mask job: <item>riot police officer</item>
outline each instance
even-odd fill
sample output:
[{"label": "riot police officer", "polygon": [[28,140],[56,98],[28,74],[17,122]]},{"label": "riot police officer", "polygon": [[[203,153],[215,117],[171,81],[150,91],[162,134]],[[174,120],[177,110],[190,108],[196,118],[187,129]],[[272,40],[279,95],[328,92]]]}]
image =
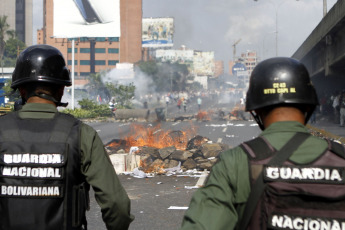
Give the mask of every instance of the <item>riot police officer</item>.
[{"label": "riot police officer", "polygon": [[91,184],[95,192],[95,197],[102,211],[102,217],[107,229],[127,229],[134,217],[130,213],[130,201],[116,174],[100,138],[95,130],[72,116],[58,112],[57,106],[65,106],[68,104],[61,102],[65,86],[71,86],[71,79],[63,57],[59,50],[49,45],[33,45],[24,50],[19,56],[13,73],[11,86],[14,90],[18,89],[25,105],[19,110],[0,117],[0,159],[1,163],[0,178],[0,229],[24,230],[87,229],[85,213],[89,208],[88,193]]},{"label": "riot police officer", "polygon": [[[317,181],[317,177],[303,178],[307,175],[300,172],[313,172],[317,167],[320,172],[331,170],[329,165],[309,167],[309,164],[329,163],[333,167],[338,161],[344,163],[344,159],[336,154],[330,153],[328,141],[311,135],[305,126],[318,103],[317,94],[312,84],[307,70],[303,64],[293,58],[278,57],[262,61],[255,67],[251,75],[246,101],[246,110],[252,114],[259,126],[263,131],[258,137],[220,154],[220,159],[213,167],[205,186],[196,191],[185,214],[181,229],[301,229],[308,225],[320,226],[322,221],[326,222],[327,218],[316,218],[313,212],[316,204],[303,205],[303,201],[307,200],[296,195],[290,203],[290,193],[286,192],[278,201],[274,199],[282,191],[288,191],[288,183],[283,183],[285,179],[289,179],[292,185],[294,180],[299,180],[294,187],[295,190],[307,188],[314,192],[320,192],[326,186],[343,179],[340,173],[334,171],[337,177],[336,181]],[[296,211],[294,215],[287,214],[265,213],[276,209],[278,204],[279,213],[284,213],[289,207],[289,211]],[[319,213],[325,214],[326,204],[332,200],[322,199],[323,205]],[[327,194],[322,194],[330,196],[329,191],[341,191],[327,186]],[[274,180],[266,175],[268,169],[271,174],[276,172]],[[342,224],[333,219],[326,223]],[[326,153],[334,160],[324,159]],[[344,147],[335,148],[342,153]],[[336,218],[332,213],[328,218]],[[299,212],[303,208],[308,209],[307,211]],[[300,217],[301,212],[308,216]],[[280,172],[287,178],[281,178]],[[277,167],[268,168],[272,164]],[[315,189],[314,184],[320,183]],[[292,165],[287,168],[285,164]],[[273,201],[268,204],[263,202]],[[339,184],[333,186],[344,186]],[[285,172],[295,172],[291,174]],[[267,206],[258,206],[263,204]]]}]

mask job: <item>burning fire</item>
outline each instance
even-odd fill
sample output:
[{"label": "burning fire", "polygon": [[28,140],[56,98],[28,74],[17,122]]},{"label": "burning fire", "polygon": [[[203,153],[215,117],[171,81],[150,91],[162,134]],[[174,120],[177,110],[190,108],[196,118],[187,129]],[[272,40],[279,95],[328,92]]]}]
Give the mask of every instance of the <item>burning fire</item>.
[{"label": "burning fire", "polygon": [[204,111],[199,111],[197,115],[196,116],[197,120],[201,120],[206,121],[207,119],[207,121],[211,120],[211,118],[208,112]]},{"label": "burning fire", "polygon": [[[130,147],[135,146],[145,146],[159,148],[163,148],[171,146],[175,146],[176,149],[185,150],[189,139],[194,136],[197,132],[195,127],[190,128],[190,126],[187,131],[170,131],[172,130],[165,131],[161,129],[160,125],[152,127],[147,127],[143,125],[137,124],[131,124],[129,136],[122,138],[123,142],[119,143],[113,142],[106,146],[115,148],[120,146],[127,152],[129,151]],[[125,143],[125,146],[121,146],[121,145]]]}]

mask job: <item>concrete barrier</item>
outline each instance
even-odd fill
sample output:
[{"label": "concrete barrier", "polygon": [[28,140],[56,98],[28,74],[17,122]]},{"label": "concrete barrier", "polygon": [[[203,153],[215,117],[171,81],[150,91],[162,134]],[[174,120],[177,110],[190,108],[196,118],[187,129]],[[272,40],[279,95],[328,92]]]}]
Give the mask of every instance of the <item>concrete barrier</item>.
[{"label": "concrete barrier", "polygon": [[134,118],[148,119],[150,114],[150,110],[148,109],[118,109],[115,111],[115,115],[116,119],[121,119],[119,120],[125,119],[123,120],[127,119]]},{"label": "concrete barrier", "polygon": [[140,157],[139,155],[129,154],[112,154],[110,155],[109,156],[111,161],[117,174],[120,174],[126,172],[132,172],[134,168],[136,168],[140,166]]}]

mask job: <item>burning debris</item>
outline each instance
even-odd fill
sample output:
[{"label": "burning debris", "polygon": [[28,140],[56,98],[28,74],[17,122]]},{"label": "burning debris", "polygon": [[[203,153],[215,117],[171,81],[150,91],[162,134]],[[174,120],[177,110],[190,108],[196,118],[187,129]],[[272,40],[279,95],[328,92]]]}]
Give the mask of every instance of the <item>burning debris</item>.
[{"label": "burning debris", "polygon": [[177,169],[178,168],[184,171],[191,169],[204,170],[210,170],[212,166],[217,160],[219,153],[229,148],[227,145],[216,143],[210,143],[209,139],[195,134],[196,131],[192,128],[187,131],[162,131],[159,126],[153,127],[145,127],[141,125],[132,124],[133,133],[123,140],[114,139],[105,146],[110,155],[119,153],[120,152],[129,152],[132,146],[136,146],[137,150],[131,153],[139,158],[138,168],[145,173],[152,173],[163,174],[172,169]]}]

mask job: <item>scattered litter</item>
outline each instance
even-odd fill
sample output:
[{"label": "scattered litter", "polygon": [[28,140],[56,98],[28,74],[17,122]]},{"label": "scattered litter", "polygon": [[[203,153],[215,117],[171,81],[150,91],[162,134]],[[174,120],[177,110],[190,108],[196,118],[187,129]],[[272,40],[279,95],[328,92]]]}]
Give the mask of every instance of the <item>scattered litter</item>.
[{"label": "scattered litter", "polygon": [[134,146],[130,148],[129,155],[131,155],[140,149],[138,148],[140,147]]},{"label": "scattered litter", "polygon": [[208,172],[206,169],[201,175],[195,186],[197,187],[201,187],[205,185],[204,184],[208,176]]},{"label": "scattered litter", "polygon": [[157,197],[161,195],[155,195]]},{"label": "scattered litter", "polygon": [[197,186],[185,186],[185,189],[196,189],[200,187]]},{"label": "scattered litter", "polygon": [[162,184],[162,182],[157,182],[157,184]]},{"label": "scattered litter", "polygon": [[179,164],[177,166],[170,168],[164,169],[165,171],[166,172],[170,174],[174,172],[182,172],[183,170],[181,168],[181,163],[179,160]]},{"label": "scattered litter", "polygon": [[232,138],[236,136],[234,135],[226,135],[226,137]]},{"label": "scattered litter", "polygon": [[210,157],[206,159],[211,160],[216,159],[216,157],[215,157]]},{"label": "scattered litter", "polygon": [[178,210],[186,210],[189,208],[187,207],[183,207],[175,206],[171,206],[167,209]]},{"label": "scattered litter", "polygon": [[137,168],[136,167],[133,171],[133,173],[132,173],[134,177],[140,178],[144,178],[148,177],[146,173],[142,171]]},{"label": "scattered litter", "polygon": [[140,213],[145,213],[142,211],[140,211]]}]

